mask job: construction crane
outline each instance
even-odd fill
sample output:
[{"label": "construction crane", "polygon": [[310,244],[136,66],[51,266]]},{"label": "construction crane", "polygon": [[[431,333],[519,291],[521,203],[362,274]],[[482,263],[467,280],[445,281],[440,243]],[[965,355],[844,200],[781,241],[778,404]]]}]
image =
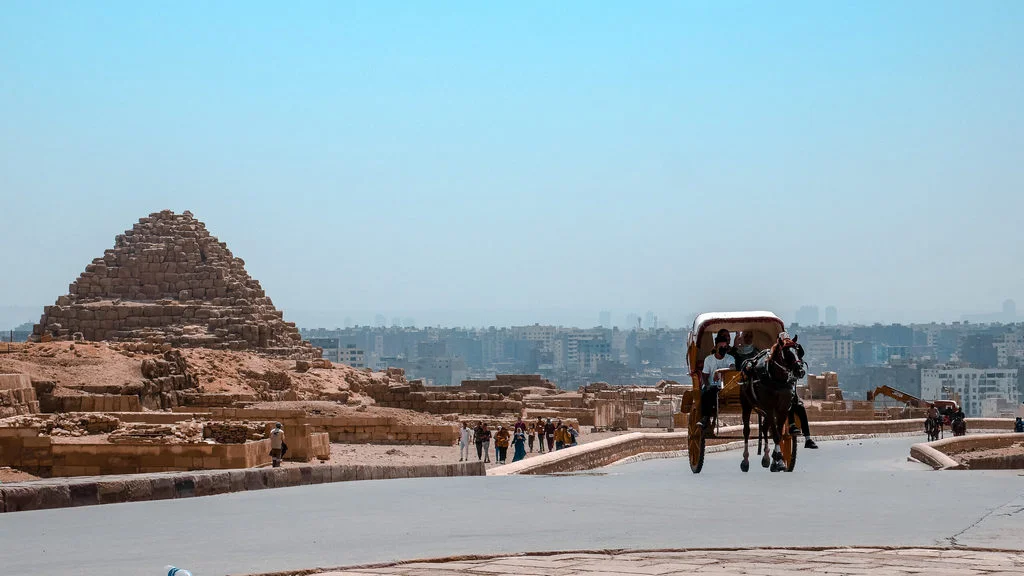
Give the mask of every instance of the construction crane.
[{"label": "construction crane", "polygon": [[959,406],[955,400],[944,400],[926,401],[902,391],[883,384],[872,391],[867,391],[867,400],[872,401],[879,395],[887,396],[914,408],[926,408],[935,407],[942,411],[950,407],[955,411]]}]

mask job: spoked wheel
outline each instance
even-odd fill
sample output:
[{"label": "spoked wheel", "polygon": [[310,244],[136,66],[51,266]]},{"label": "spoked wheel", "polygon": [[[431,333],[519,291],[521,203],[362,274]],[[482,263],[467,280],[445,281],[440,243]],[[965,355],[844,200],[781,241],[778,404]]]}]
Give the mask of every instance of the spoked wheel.
[{"label": "spoked wheel", "polygon": [[793,436],[787,430],[782,435],[780,447],[786,472],[791,472],[795,467],[797,455],[797,449],[798,443]]},{"label": "spoked wheel", "polygon": [[691,471],[696,474],[701,472],[704,462],[706,444],[703,429],[699,426],[693,426],[694,430],[691,431],[688,437],[688,454],[690,463]]}]

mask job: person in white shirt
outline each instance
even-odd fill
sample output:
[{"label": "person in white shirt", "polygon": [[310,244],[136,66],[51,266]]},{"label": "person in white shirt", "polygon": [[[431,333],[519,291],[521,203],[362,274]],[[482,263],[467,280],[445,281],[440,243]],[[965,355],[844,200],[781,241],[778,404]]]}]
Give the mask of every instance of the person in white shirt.
[{"label": "person in white shirt", "polygon": [[473,443],[473,430],[469,428],[467,423],[463,421],[460,433],[460,438],[459,442],[460,452],[460,461],[469,460],[470,454],[470,447]]},{"label": "person in white shirt", "polygon": [[728,354],[730,339],[728,331],[723,329],[716,335],[714,352],[705,358],[702,371],[702,380],[703,385],[701,397],[701,409],[702,419],[700,424],[704,429],[706,434],[710,435],[714,427],[712,419],[717,417],[717,404],[718,394],[724,384],[721,372],[725,370],[735,370],[735,359]]}]

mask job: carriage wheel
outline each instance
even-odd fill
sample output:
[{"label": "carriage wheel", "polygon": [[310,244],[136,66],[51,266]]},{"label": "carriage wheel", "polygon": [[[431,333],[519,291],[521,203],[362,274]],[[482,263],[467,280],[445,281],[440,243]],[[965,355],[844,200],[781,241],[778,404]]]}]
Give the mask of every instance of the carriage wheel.
[{"label": "carriage wheel", "polygon": [[797,449],[798,443],[791,434],[790,435],[787,429],[781,437],[781,443],[780,447],[786,472],[791,472],[795,468],[797,453]]},{"label": "carriage wheel", "polygon": [[688,437],[688,454],[690,463],[691,471],[696,474],[701,472],[704,462],[706,443],[702,428],[695,426],[695,431],[691,431]]}]

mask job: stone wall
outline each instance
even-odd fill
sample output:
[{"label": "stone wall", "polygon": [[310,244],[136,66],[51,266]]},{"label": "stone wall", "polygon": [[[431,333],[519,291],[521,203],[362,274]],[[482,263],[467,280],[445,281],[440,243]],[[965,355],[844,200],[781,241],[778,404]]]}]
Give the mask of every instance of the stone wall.
[{"label": "stone wall", "polygon": [[465,476],[481,476],[485,474],[483,462],[407,466],[306,465],[294,467],[146,474],[117,478],[87,477],[72,479],[54,479],[0,485],[0,512],[11,512],[116,503],[207,496],[233,492],[287,487],[334,482],[404,478]]},{"label": "stone wall", "polygon": [[[1024,442],[1024,434],[1010,432],[997,434],[974,434],[958,437],[949,437],[927,443],[914,444],[911,448],[911,456],[937,469],[947,470],[966,469],[978,470],[983,469],[1024,469],[1024,452],[1002,456],[987,456],[967,459],[966,465],[960,461],[960,456],[967,452],[1005,448]],[[1010,419],[968,419],[968,427],[982,427],[979,429],[1003,429],[989,427],[1006,422],[1013,423]]]},{"label": "stone wall", "polygon": [[0,418],[19,415],[39,413],[40,409],[35,390],[28,375],[20,374],[0,374]]},{"label": "stone wall", "polygon": [[87,444],[75,443],[71,444],[55,443],[51,444],[53,463],[52,476],[57,477],[179,471],[248,468],[270,463],[270,439],[239,444]]},{"label": "stone wall", "polygon": [[47,436],[39,436],[39,429],[32,427],[0,427],[0,466],[9,466],[35,475],[48,476],[52,472],[53,461],[51,447],[51,438]]},{"label": "stone wall", "polygon": [[[492,475],[531,474],[546,474],[579,471],[602,467],[618,461],[644,453],[657,452],[680,452],[687,448],[687,432],[635,432],[577,446],[491,469],[488,473]],[[815,437],[840,436],[867,434],[901,434],[919,432],[923,435],[923,422],[916,419],[867,422],[859,421],[838,421],[822,423],[811,429]],[[978,429],[1002,429],[1014,423],[1008,419],[975,419],[974,425]],[[721,428],[722,435],[738,436],[743,433],[741,425]],[[736,442],[731,440],[708,439],[708,446]],[[756,444],[756,421],[752,426],[751,437]]]},{"label": "stone wall", "polygon": [[55,397],[51,399],[53,412],[141,412],[142,408],[139,396],[115,395],[83,395],[81,396],[69,396]]},{"label": "stone wall", "polygon": [[305,461],[315,457],[308,435],[320,432],[329,434],[330,442],[351,443],[398,444],[452,446],[458,439],[458,428],[456,424],[419,425],[401,424],[395,418],[375,416],[319,416],[307,415],[303,410],[274,410],[227,408],[210,408],[201,412],[215,419],[231,420],[236,419],[261,420],[281,422],[284,427],[289,447],[288,459]]}]

